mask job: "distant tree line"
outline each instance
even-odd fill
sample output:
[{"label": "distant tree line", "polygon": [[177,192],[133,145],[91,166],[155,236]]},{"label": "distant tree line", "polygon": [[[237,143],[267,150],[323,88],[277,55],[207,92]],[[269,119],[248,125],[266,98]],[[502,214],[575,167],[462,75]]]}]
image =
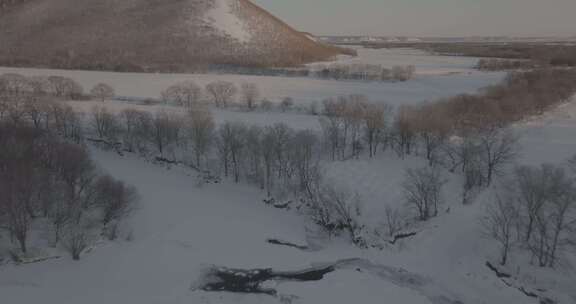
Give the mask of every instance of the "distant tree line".
[{"label": "distant tree line", "polygon": [[247,75],[270,76],[297,77],[306,77],[322,79],[339,80],[374,81],[392,82],[395,81],[406,81],[412,79],[415,75],[415,67],[411,65],[403,66],[396,66],[388,68],[378,64],[351,64],[333,63],[331,64],[322,64],[306,67],[284,68],[255,68],[223,65],[219,66],[213,66],[210,70],[220,72]]},{"label": "distant tree line", "polygon": [[576,45],[567,43],[537,43],[525,42],[493,43],[489,42],[483,43],[472,42],[452,43],[419,43],[400,43],[372,44],[368,47],[379,48],[414,48],[442,55],[463,56],[486,58],[491,58],[521,60],[531,60],[533,63],[543,67],[549,66],[556,67],[576,67]]},{"label": "distant tree line", "polygon": [[519,70],[525,70],[538,68],[540,65],[532,61],[528,60],[522,60],[500,59],[480,59],[476,65],[476,69],[483,71],[496,71]]}]

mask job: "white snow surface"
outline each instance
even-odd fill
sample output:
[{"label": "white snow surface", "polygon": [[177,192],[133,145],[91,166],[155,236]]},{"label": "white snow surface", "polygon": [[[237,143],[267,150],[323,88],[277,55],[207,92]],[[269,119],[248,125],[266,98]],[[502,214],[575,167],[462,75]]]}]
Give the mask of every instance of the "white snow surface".
[{"label": "white snow surface", "polygon": [[202,86],[214,81],[220,80],[229,81],[239,85],[244,82],[257,84],[261,92],[262,98],[266,98],[274,102],[279,102],[286,97],[292,97],[297,104],[308,104],[314,102],[321,102],[324,98],[353,94],[362,94],[375,102],[386,102],[395,106],[406,104],[415,104],[464,93],[474,93],[479,89],[499,82],[505,74],[499,73],[489,73],[473,72],[462,74],[440,75],[423,75],[406,82],[395,83],[323,80],[307,78],[207,74],[166,74],[122,73],[108,72],[13,68],[0,67],[0,74],[7,73],[18,73],[29,76],[38,75],[55,75],[71,77],[82,85],[88,90],[98,83],[102,82],[111,84],[115,87],[117,96],[124,96],[146,98],[159,98],[161,92],[170,86],[183,81],[191,80]]},{"label": "white snow surface", "polygon": [[[367,261],[364,267],[337,270],[318,282],[282,282],[273,287],[295,303],[311,303],[348,304],[352,302],[380,304],[384,300],[394,303],[423,304],[433,303],[434,297],[443,296],[469,304],[499,303],[530,304],[538,302],[503,284],[483,263],[497,258],[497,246],[483,235],[479,221],[491,196],[487,192],[472,205],[462,206],[459,200],[459,177],[446,174],[449,181],[445,194],[446,202],[439,217],[414,229],[420,233],[405,243],[382,250],[360,250],[337,240],[323,243],[318,251],[301,251],[291,248],[266,244],[266,238],[277,238],[299,244],[316,241],[307,231],[304,219],[296,214],[271,208],[262,204],[263,194],[251,186],[227,182],[196,188],[195,179],[189,172],[175,167],[170,170],[144,161],[132,155],[121,157],[114,153],[94,149],[93,154],[98,163],[114,176],[136,186],[144,200],[131,222],[136,238],[131,242],[121,241],[103,244],[75,263],[65,256],[61,259],[23,266],[5,265],[0,270],[0,292],[7,303],[57,303],[67,304],[134,303],[142,304],[217,303],[281,303],[279,299],[268,296],[194,291],[188,289],[208,264],[237,268],[260,268],[273,267],[280,270],[295,270],[319,263],[326,263],[348,258],[360,258]],[[391,154],[384,154],[372,160],[353,160],[328,164],[327,175],[336,183],[361,194],[367,222],[372,225],[378,222],[384,205],[402,206],[400,186],[405,168],[424,165],[424,160],[415,158],[399,159]],[[533,164],[561,161],[576,152],[576,100],[540,117],[516,125],[515,129],[522,135],[523,156],[520,162]],[[549,290],[546,294],[565,303],[573,303],[576,296],[573,287],[576,276],[569,268],[562,270],[539,269],[524,263],[510,266],[507,270],[518,275],[529,288],[543,288]],[[398,267],[427,280],[421,287],[408,284],[386,271],[389,267]],[[274,122],[259,119],[263,116],[238,116],[237,119],[265,124]],[[106,106],[117,109],[131,104],[106,102]],[[89,109],[94,103],[76,103],[77,110]],[[284,114],[286,119],[298,119],[296,114]]]},{"label": "white snow surface", "polygon": [[[487,260],[497,260],[497,245],[483,235],[480,220],[493,196],[490,190],[482,194],[473,205],[463,206],[459,201],[461,179],[446,172],[445,202],[438,217],[414,227],[418,235],[391,248],[362,250],[337,239],[322,243],[311,235],[303,217],[291,212],[277,210],[262,204],[264,194],[252,186],[227,182],[196,187],[196,177],[188,171],[174,167],[170,170],[144,161],[130,154],[122,157],[114,153],[93,149],[94,158],[105,170],[137,188],[143,198],[140,207],[131,220],[135,240],[104,243],[75,263],[67,257],[24,266],[0,265],[0,298],[2,303],[95,304],[108,303],[137,304],[217,304],[238,303],[242,304],[281,303],[271,296],[193,291],[189,288],[208,264],[237,268],[274,268],[280,270],[296,270],[318,263],[328,263],[350,258],[359,258],[366,261],[362,267],[337,270],[318,282],[282,282],[273,287],[287,297],[294,296],[293,303],[327,304],[372,303],[432,304],[456,302],[439,302],[438,295],[467,304],[536,304],[537,300],[526,296],[516,289],[508,287],[484,265]],[[421,158],[400,159],[391,153],[381,153],[376,159],[351,160],[326,164],[326,176],[340,187],[358,192],[363,200],[364,218],[371,227],[380,224],[385,206],[404,207],[400,185],[406,168],[425,165]],[[546,162],[562,162],[576,153],[576,99],[543,115],[515,125],[514,129],[521,135],[522,153],[518,163],[535,165]],[[239,79],[245,76],[134,74],[0,68],[0,73],[15,72],[30,75],[60,73],[76,79],[86,86],[102,81],[114,84],[121,95],[156,97],[167,85],[190,78],[203,81],[220,77]],[[543,269],[529,265],[529,259],[516,250],[506,271],[515,274],[527,288],[548,290],[545,294],[565,304],[576,303],[576,273],[569,263],[576,263],[575,255],[566,255],[567,266],[557,270]],[[258,83],[267,94],[298,93],[303,100],[318,93],[333,95],[344,87],[370,91],[381,84],[325,82],[307,79],[262,77]],[[218,123],[231,120],[267,125],[281,121],[297,128],[318,129],[317,117],[292,113],[247,113],[217,110],[214,114]],[[446,88],[461,90],[460,81],[476,76],[494,81],[502,75],[474,73],[454,76],[422,76],[406,85],[404,93],[395,103],[416,102],[415,95],[435,95],[430,85],[411,97],[419,80],[446,81]],[[104,105],[116,112],[130,106],[155,112],[159,107],[109,101],[105,103],[89,102],[72,102],[77,110],[87,112],[95,105]],[[304,251],[265,243],[269,237],[300,244],[318,242],[318,251]],[[405,273],[426,279],[421,286],[404,282],[389,271],[390,267],[405,269]],[[184,111],[176,107],[167,107],[171,111]],[[392,85],[383,87],[393,91]]]},{"label": "white snow surface", "polygon": [[[353,94],[362,94],[375,102],[386,102],[395,106],[406,104],[414,104],[464,93],[475,93],[478,89],[500,82],[505,73],[486,73],[472,69],[477,59],[471,58],[430,55],[417,50],[405,49],[379,50],[360,48],[358,57],[342,58],[343,62],[356,62],[378,64],[387,66],[412,64],[416,66],[417,75],[415,79],[401,83],[324,80],[298,77],[281,77],[211,74],[173,74],[127,73],[17,68],[0,67],[0,73],[18,73],[29,76],[38,75],[50,75],[67,76],[77,81],[87,90],[101,82],[112,84],[118,96],[146,98],[158,98],[163,90],[179,82],[191,80],[202,86],[217,80],[229,81],[239,85],[245,82],[257,83],[262,97],[278,103],[285,97],[292,97],[297,104],[308,104],[314,102],[319,102],[328,97]],[[221,7],[229,5],[228,0],[219,0]]]},{"label": "white snow surface", "polygon": [[214,26],[222,35],[229,36],[243,43],[248,43],[251,39],[252,35],[240,18],[235,13],[235,8],[237,4],[237,0],[214,0],[214,7],[206,12],[205,17],[205,21]]},{"label": "white snow surface", "polygon": [[418,49],[406,48],[376,49],[351,46],[357,51],[358,56],[341,55],[336,57],[333,61],[320,63],[312,63],[308,66],[324,65],[333,63],[344,64],[367,64],[382,65],[383,67],[390,68],[394,66],[404,66],[413,65],[416,69],[416,75],[445,75],[456,74],[479,73],[473,69],[480,58],[459,56],[444,56],[434,55]]}]

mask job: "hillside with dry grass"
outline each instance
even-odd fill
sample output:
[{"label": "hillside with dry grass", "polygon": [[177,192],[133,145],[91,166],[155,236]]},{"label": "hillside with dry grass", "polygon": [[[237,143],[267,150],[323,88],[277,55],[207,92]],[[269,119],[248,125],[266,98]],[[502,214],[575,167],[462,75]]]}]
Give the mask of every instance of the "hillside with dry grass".
[{"label": "hillside with dry grass", "polygon": [[215,65],[256,66],[292,66],[326,59],[343,52],[338,48],[318,43],[303,33],[296,30],[248,0],[44,0],[8,1],[0,1],[0,65],[15,66],[131,71],[150,71],[177,72],[203,70]]}]

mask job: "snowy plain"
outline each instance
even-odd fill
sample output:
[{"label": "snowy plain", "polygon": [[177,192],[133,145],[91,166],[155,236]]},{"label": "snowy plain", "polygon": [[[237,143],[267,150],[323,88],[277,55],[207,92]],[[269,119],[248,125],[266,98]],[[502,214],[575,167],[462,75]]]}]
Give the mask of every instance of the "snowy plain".
[{"label": "snowy plain", "polygon": [[421,52],[402,49],[388,50],[359,49],[359,57],[350,58],[346,57],[339,58],[337,62],[359,61],[363,63],[380,64],[385,66],[414,64],[418,75],[410,81],[397,83],[389,82],[339,81],[296,77],[280,77],[213,74],[162,74],[128,73],[17,68],[0,67],[0,73],[18,73],[26,76],[41,75],[53,75],[70,77],[88,89],[101,82],[112,84],[118,96],[145,98],[159,98],[161,92],[170,86],[183,81],[193,81],[202,86],[217,80],[229,81],[239,85],[245,82],[258,84],[262,97],[278,103],[285,97],[292,97],[297,103],[304,104],[320,102],[326,98],[343,95],[358,94],[366,95],[373,102],[386,102],[392,105],[413,104],[464,93],[473,93],[479,89],[499,82],[503,77],[504,73],[487,73],[474,70],[475,59],[459,57],[432,56]]},{"label": "snowy plain", "polygon": [[359,54],[356,56],[340,55],[331,62],[307,64],[310,66],[314,66],[333,63],[346,64],[367,64],[382,65],[383,67],[390,68],[394,66],[402,66],[413,65],[416,69],[416,75],[444,75],[468,73],[476,72],[470,69],[477,64],[479,58],[458,56],[440,56],[432,55],[421,50],[408,48],[375,49],[356,46],[346,46],[344,47],[353,48]]},{"label": "snowy plain", "polygon": [[[446,202],[440,215],[418,229],[418,235],[396,247],[362,250],[338,240],[319,241],[311,234],[303,217],[291,212],[274,209],[263,203],[264,194],[252,186],[227,182],[197,186],[195,173],[177,167],[167,168],[149,163],[133,155],[122,156],[93,148],[93,155],[99,165],[116,177],[136,186],[143,198],[139,209],[130,221],[135,235],[131,242],[122,241],[102,244],[75,263],[65,255],[60,259],[22,266],[0,265],[0,298],[12,303],[100,304],[105,303],[171,304],[280,303],[281,299],[265,295],[210,293],[189,289],[204,267],[211,265],[242,268],[273,268],[281,270],[296,270],[318,263],[328,263],[356,257],[362,261],[349,268],[339,269],[317,282],[283,282],[274,287],[294,303],[311,304],[387,303],[418,304],[500,304],[536,304],[537,300],[526,296],[516,289],[507,286],[483,265],[497,256],[496,244],[483,236],[479,221],[490,198],[489,193],[480,197],[474,205],[464,206],[459,202],[459,179],[451,175],[445,194]],[[201,84],[217,79],[254,82],[260,86],[264,97],[272,99],[290,96],[303,103],[336,95],[358,93],[367,95],[374,101],[386,101],[396,105],[419,102],[475,90],[501,80],[502,74],[486,74],[472,71],[465,61],[430,56],[430,71],[438,71],[439,67],[469,70],[458,74],[421,73],[414,81],[387,84],[312,80],[303,78],[253,77],[230,75],[166,75],[0,68],[0,73],[15,72],[27,75],[62,75],[72,77],[86,87],[102,82],[113,84],[120,96],[157,97],[164,88],[179,81],[192,79]],[[364,159],[331,163],[326,166],[326,173],[337,185],[361,193],[368,222],[377,224],[384,206],[402,206],[400,185],[406,168],[424,165],[424,160],[415,158],[400,159],[391,153],[385,153],[372,160]],[[561,162],[576,153],[576,100],[542,116],[517,124],[514,128],[521,135],[522,155],[519,162],[533,165],[546,162]],[[536,287],[549,288],[551,295],[568,304],[576,302],[574,271],[567,270],[557,273],[524,266],[517,274]],[[318,129],[318,121],[316,116],[292,113],[250,113],[214,110],[217,123],[238,120],[265,125],[284,122],[295,128]],[[317,250],[307,251],[268,244],[267,238],[276,238],[300,244],[317,244]],[[104,105],[116,112],[129,107],[154,111],[163,106],[147,106],[108,100]],[[99,102],[71,102],[77,110],[86,113]],[[417,282],[401,281],[402,274],[414,276]],[[426,71],[424,55],[418,54],[422,71]],[[535,273],[550,280],[538,282]],[[176,107],[168,107],[172,111],[183,111]]]}]

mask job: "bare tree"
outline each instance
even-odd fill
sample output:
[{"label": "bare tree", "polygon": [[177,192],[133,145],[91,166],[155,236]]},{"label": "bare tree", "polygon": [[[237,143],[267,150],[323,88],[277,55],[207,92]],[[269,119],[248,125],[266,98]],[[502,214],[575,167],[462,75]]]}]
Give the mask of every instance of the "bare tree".
[{"label": "bare tree", "polygon": [[576,174],[576,155],[574,156],[568,160],[568,166],[572,174]]},{"label": "bare tree", "polygon": [[63,105],[56,103],[52,103],[50,112],[51,124],[56,132],[65,138],[70,139],[76,142],[76,143],[80,143],[82,139],[82,124],[80,118],[77,113],[73,110],[71,106]]},{"label": "bare tree", "polygon": [[243,101],[247,109],[250,111],[254,110],[257,106],[257,102],[260,96],[260,92],[257,85],[253,83],[244,83],[241,85],[242,97]]},{"label": "bare tree", "polygon": [[551,228],[551,239],[550,246],[548,250],[548,267],[555,267],[559,252],[561,251],[566,244],[569,237],[566,235],[576,230],[576,187],[573,181],[571,181],[564,179],[557,182],[556,188],[557,190],[556,195],[551,202],[550,210],[548,214],[548,219],[546,222],[550,224]]},{"label": "bare tree", "polygon": [[332,208],[336,216],[338,225],[349,233],[350,238],[353,243],[359,246],[364,246],[364,241],[361,234],[363,227],[360,220],[361,215],[362,215],[360,199],[357,194],[352,196],[345,192],[336,190],[332,188],[327,188],[326,191],[327,199],[331,202]]},{"label": "bare tree", "polygon": [[385,214],[384,220],[385,220],[384,224],[386,229],[386,233],[389,238],[392,239],[404,228],[405,222],[404,218],[401,211],[397,208],[394,208],[388,204],[385,209]]},{"label": "bare tree", "polygon": [[272,146],[273,148],[275,165],[278,177],[280,178],[289,176],[289,168],[288,168],[290,159],[289,158],[289,146],[293,135],[293,131],[290,127],[283,123],[277,123],[272,126],[271,132],[274,139]]},{"label": "bare tree", "polygon": [[415,128],[415,112],[413,108],[408,106],[401,106],[396,114],[396,118],[394,122],[394,128],[395,144],[397,152],[400,156],[410,155],[413,151],[415,140],[416,135]]},{"label": "bare tree", "polygon": [[26,126],[10,124],[0,124],[0,146],[4,147],[0,151],[0,209],[0,214],[6,215],[7,228],[10,234],[11,238],[15,237],[23,253],[27,253],[27,240],[32,218],[36,216],[37,198],[37,184],[39,180],[37,172],[38,160],[44,158],[44,150],[42,146],[43,133],[38,130],[30,128]]},{"label": "bare tree", "polygon": [[13,73],[8,73],[0,75],[0,93],[5,96],[12,96],[12,97],[24,94],[29,90],[28,82],[26,77],[22,75]]},{"label": "bare tree", "polygon": [[513,237],[517,223],[518,215],[518,211],[512,198],[504,194],[504,197],[498,195],[495,202],[488,207],[486,216],[482,220],[485,234],[489,237],[497,241],[500,245],[500,265],[506,265],[511,247],[513,246],[514,241]]},{"label": "bare tree", "polygon": [[275,167],[275,144],[276,140],[274,128],[270,127],[266,127],[262,136],[261,145],[262,153],[262,157],[264,165],[265,181],[265,187],[268,197],[272,196],[271,195],[272,189],[274,185],[275,175],[273,172]]},{"label": "bare tree", "polygon": [[[352,157],[357,157],[358,159],[362,144],[360,140],[360,134],[363,124],[366,111],[368,104],[367,97],[363,95],[350,95],[345,99],[343,107],[343,116],[345,135],[350,137],[351,153]],[[346,143],[346,137],[345,139],[345,145]]]},{"label": "bare tree", "polygon": [[444,179],[437,168],[429,167],[416,169],[408,169],[406,173],[406,178],[402,186],[405,198],[407,203],[416,209],[419,219],[423,221],[427,220],[431,217],[438,215],[438,207],[442,201],[442,188],[446,181]]},{"label": "bare tree", "polygon": [[326,184],[322,184],[318,178],[314,183],[309,196],[309,215],[313,221],[331,235],[343,231],[347,232],[350,239],[356,246],[365,246],[365,241],[361,234],[364,228],[360,221],[360,218],[362,214],[361,209],[360,199],[358,195],[352,195],[348,192],[336,190],[332,185]]},{"label": "bare tree", "polygon": [[56,97],[66,98],[74,100],[79,98],[83,95],[83,90],[82,86],[72,79],[60,76],[49,76],[47,80],[50,94]]},{"label": "bare tree", "polygon": [[491,183],[495,175],[499,174],[504,167],[508,165],[517,157],[518,151],[518,138],[511,131],[494,128],[489,128],[491,129],[481,131],[478,136],[479,147],[485,167],[485,174],[488,185]]},{"label": "bare tree", "polygon": [[263,158],[263,146],[262,146],[264,130],[261,126],[253,125],[247,129],[246,136],[246,144],[247,166],[247,177],[249,181],[256,184],[263,190],[266,188],[265,183],[264,163]]},{"label": "bare tree", "polygon": [[138,144],[138,124],[140,113],[138,110],[132,109],[125,109],[119,115],[121,123],[122,133],[122,139],[124,148],[130,152],[132,152],[137,148]]},{"label": "bare tree", "polygon": [[138,196],[136,190],[132,187],[126,185],[122,182],[116,180],[109,175],[99,176],[94,185],[96,194],[95,203],[100,209],[102,213],[102,224],[107,225],[114,221],[119,221],[127,217],[135,208],[135,204],[138,200]]},{"label": "bare tree", "polygon": [[24,100],[23,111],[27,118],[33,123],[34,127],[38,129],[43,128],[48,129],[48,126],[50,115],[51,100],[45,97],[35,96],[37,95],[32,95]]},{"label": "bare tree", "polygon": [[317,157],[316,144],[318,141],[317,137],[311,130],[297,131],[292,138],[291,141],[289,153],[290,163],[294,169],[298,180],[298,188],[299,192],[305,192],[310,188],[318,169],[318,161]]},{"label": "bare tree", "polygon": [[429,163],[429,165],[433,165],[439,161],[439,153],[442,147],[446,142],[451,131],[449,122],[446,118],[448,113],[445,113],[443,108],[433,104],[429,105],[425,105],[416,110],[415,114],[414,129],[424,147],[425,152],[425,156]]},{"label": "bare tree", "polygon": [[521,205],[521,209],[524,213],[525,217],[525,224],[524,241],[528,242],[532,236],[532,235],[537,218],[545,204],[548,198],[548,189],[551,187],[549,178],[550,172],[543,172],[552,169],[551,167],[536,168],[525,166],[517,167],[514,171],[514,179],[510,182],[515,187],[509,190],[515,194],[513,194]]},{"label": "bare tree", "polygon": [[117,141],[121,133],[121,127],[119,122],[117,116],[111,113],[104,107],[94,107],[92,110],[92,120],[91,122],[93,127],[100,139],[107,141],[109,144],[114,145]]},{"label": "bare tree", "polygon": [[290,110],[291,110],[294,105],[294,99],[290,97],[286,97],[281,101],[280,106],[282,112],[286,112]]},{"label": "bare tree", "polygon": [[115,93],[115,91],[113,87],[107,84],[103,83],[100,83],[96,85],[91,89],[90,93],[93,98],[96,98],[103,102],[107,99],[114,97]]},{"label": "bare tree", "polygon": [[[19,170],[17,171],[8,171],[2,170],[0,178],[0,192],[3,196],[0,200],[0,204],[3,208],[3,212],[7,217],[7,227],[11,237],[15,237],[19,244],[20,249],[23,253],[27,253],[27,241],[31,223],[31,215],[29,209],[32,197],[33,185],[30,180],[32,176]],[[10,174],[10,176],[5,175]]]},{"label": "bare tree", "polygon": [[339,155],[338,152],[340,148],[341,144],[342,133],[340,128],[341,124],[339,118],[335,116],[321,116],[320,119],[320,124],[322,129],[324,145],[325,145],[329,152],[333,161],[337,159]]},{"label": "bare tree", "polygon": [[195,83],[191,81],[187,81],[172,86],[162,92],[161,96],[165,103],[172,102],[179,106],[183,106],[189,108],[195,107],[200,105],[202,97],[202,88]]},{"label": "bare tree", "polygon": [[156,112],[152,119],[151,123],[148,130],[149,131],[148,138],[162,158],[167,153],[174,153],[175,146],[179,144],[181,138],[182,124],[182,119],[176,115],[163,110]]},{"label": "bare tree", "polygon": [[88,230],[89,228],[80,223],[72,223],[66,226],[66,230],[64,234],[63,243],[64,248],[68,251],[72,258],[74,261],[80,260],[81,253],[89,247],[91,240],[91,236]]},{"label": "bare tree", "polygon": [[239,182],[241,173],[241,166],[245,150],[246,142],[246,136],[247,128],[245,124],[238,122],[233,123],[227,122],[218,129],[219,138],[218,146],[225,173],[225,176],[228,176],[230,164],[232,165],[232,174],[233,172],[235,182]]},{"label": "bare tree", "polygon": [[210,96],[216,107],[227,108],[232,101],[234,97],[237,93],[237,88],[233,83],[225,81],[218,81],[210,83],[206,87],[206,93]]},{"label": "bare tree", "polygon": [[368,144],[369,151],[369,155],[372,159],[375,155],[386,131],[388,117],[392,111],[391,106],[384,104],[369,104],[367,107],[363,117],[364,123],[364,128],[365,138]]},{"label": "bare tree", "polygon": [[38,97],[44,96],[48,94],[49,94],[49,84],[48,77],[42,76],[32,76],[27,78],[28,86],[30,90],[30,93]]},{"label": "bare tree", "polygon": [[66,212],[70,212],[68,216],[71,220],[77,222],[80,220],[82,209],[87,205],[92,193],[92,184],[98,174],[96,166],[90,157],[86,149],[77,145],[62,143],[50,150],[51,156],[50,170],[54,173],[56,178],[63,184],[63,191],[66,204]]},{"label": "bare tree", "polygon": [[260,107],[265,111],[271,111],[273,109],[274,105],[271,101],[267,99],[263,99],[260,103]]},{"label": "bare tree", "polygon": [[191,109],[189,113],[187,124],[187,132],[194,151],[196,164],[197,168],[201,168],[201,161],[210,149],[212,143],[215,126],[214,120],[210,111],[202,109]]}]

